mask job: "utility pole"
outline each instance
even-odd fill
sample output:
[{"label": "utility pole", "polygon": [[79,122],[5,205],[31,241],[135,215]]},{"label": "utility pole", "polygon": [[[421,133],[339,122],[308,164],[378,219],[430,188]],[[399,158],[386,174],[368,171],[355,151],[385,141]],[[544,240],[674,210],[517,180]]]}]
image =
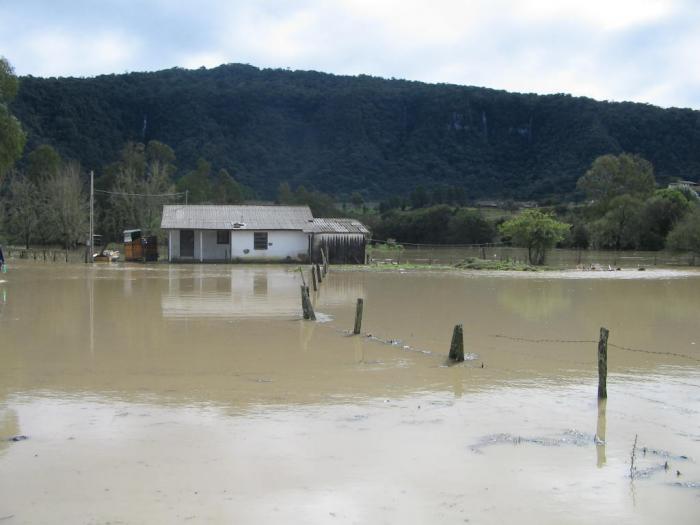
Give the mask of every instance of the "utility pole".
[{"label": "utility pole", "polygon": [[94,232],[94,171],[91,170],[90,175],[90,215],[89,236],[90,234],[89,243],[88,242],[90,251],[89,256],[89,262],[93,262],[93,256]]}]

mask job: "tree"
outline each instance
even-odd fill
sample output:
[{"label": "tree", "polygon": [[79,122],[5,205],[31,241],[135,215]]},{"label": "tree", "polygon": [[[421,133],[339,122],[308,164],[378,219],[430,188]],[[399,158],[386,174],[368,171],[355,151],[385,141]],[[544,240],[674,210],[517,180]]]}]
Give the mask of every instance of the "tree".
[{"label": "tree", "polygon": [[654,195],[645,202],[641,212],[640,225],[639,230],[640,234],[639,247],[646,250],[659,250],[664,248],[666,237],[673,228],[691,209],[692,205],[681,191],[670,189],[662,189],[656,191]]},{"label": "tree", "polygon": [[51,176],[57,173],[61,166],[61,158],[57,151],[51,145],[43,144],[33,150],[27,157],[27,166],[26,175],[30,180],[36,184],[40,184],[45,181]]},{"label": "tree", "polygon": [[242,185],[237,182],[225,169],[221,169],[218,173],[215,185],[216,190],[215,191],[214,202],[220,204],[238,204],[244,201],[245,199],[246,192]]},{"label": "tree", "polygon": [[483,244],[492,242],[495,235],[495,230],[493,225],[482,216],[480,212],[464,209],[459,209],[450,219],[448,225],[448,242],[464,244]]},{"label": "tree", "polygon": [[[151,166],[160,166],[169,168],[173,172],[175,171],[175,165],[174,165],[176,158],[175,153],[171,147],[163,143],[156,140],[150,140],[145,148],[146,162]],[[167,173],[170,177],[173,173]]]},{"label": "tree", "polygon": [[35,185],[32,181],[16,173],[15,173],[10,182],[9,189],[9,196],[7,208],[7,228],[9,233],[15,238],[19,240],[28,248],[37,231],[39,216],[40,203],[38,202],[39,194]]},{"label": "tree", "polygon": [[43,206],[42,220],[49,226],[53,240],[59,242],[67,249],[75,247],[78,242],[86,240],[87,232],[88,202],[83,190],[80,178],[80,167],[74,163],[68,163],[56,174],[49,178],[46,185],[46,201]]},{"label": "tree", "polygon": [[424,187],[419,186],[413,190],[410,195],[410,199],[412,208],[416,209],[426,207],[429,203],[429,197]]},{"label": "tree", "polygon": [[123,147],[120,161],[110,166],[100,180],[106,182],[112,194],[106,199],[99,199],[100,225],[108,239],[119,239],[124,229],[139,228],[150,234],[158,233],[163,203],[173,202],[174,197],[162,196],[164,194],[173,194],[175,190],[171,177],[175,171],[175,155],[170,147],[157,141],[151,141],[146,145],[129,142]]},{"label": "tree", "polygon": [[511,239],[514,244],[528,248],[528,257],[530,264],[541,265],[545,262],[546,251],[562,241],[569,230],[570,225],[556,220],[550,215],[535,209],[529,209],[504,223],[499,227],[501,234]]},{"label": "tree", "polygon": [[291,190],[290,185],[286,182],[282,182],[279,186],[277,192],[277,204],[292,204],[294,201],[294,196]]},{"label": "tree", "polygon": [[677,251],[688,251],[696,254],[700,254],[700,207],[696,205],[694,209],[682,220],[675,226],[668,236],[667,241],[668,248]]},{"label": "tree", "polygon": [[617,156],[609,154],[596,158],[591,167],[577,182],[577,187],[585,193],[587,197],[603,210],[607,209],[607,205],[616,197],[623,195],[630,195],[640,198],[645,198],[651,195],[655,188],[655,182],[653,168],[650,162],[639,156],[624,153]]},{"label": "tree", "polygon": [[594,243],[598,248],[627,249],[636,248],[639,239],[643,201],[635,196],[625,194],[616,197],[610,201],[607,212],[599,219],[590,224],[590,228]]},{"label": "tree", "polygon": [[179,192],[189,191],[189,203],[202,204],[208,202],[212,195],[212,187],[210,179],[211,168],[211,164],[205,160],[200,158],[197,163],[196,169],[189,172],[177,181],[177,187]]},{"label": "tree", "polygon": [[18,88],[18,81],[15,75],[12,67],[4,57],[0,56],[0,183],[1,185],[5,173],[21,156],[26,140],[26,136],[18,120],[9,111],[8,104],[15,98]]},{"label": "tree", "polygon": [[364,200],[362,196],[359,192],[353,192],[351,196],[351,202],[356,209],[358,209],[362,207],[364,203]]}]

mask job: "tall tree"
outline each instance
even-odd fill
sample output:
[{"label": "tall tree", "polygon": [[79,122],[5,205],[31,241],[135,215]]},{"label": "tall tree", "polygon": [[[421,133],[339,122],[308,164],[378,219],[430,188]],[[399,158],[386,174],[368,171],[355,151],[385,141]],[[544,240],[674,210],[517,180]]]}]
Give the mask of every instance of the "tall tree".
[{"label": "tall tree", "polygon": [[652,163],[639,156],[624,153],[619,155],[606,155],[596,158],[591,167],[577,182],[577,187],[585,193],[587,197],[604,210],[613,199],[622,195],[630,195],[642,199],[650,196],[656,187]]},{"label": "tall tree", "polygon": [[80,242],[87,240],[88,206],[87,198],[84,192],[80,178],[80,167],[75,163],[68,163],[61,168],[58,173],[50,177],[46,183],[47,197],[43,210],[43,220],[50,226],[53,239],[62,244],[66,249],[74,247]]},{"label": "tall tree", "polygon": [[664,248],[666,237],[673,228],[692,208],[692,204],[681,191],[671,189],[662,189],[656,191],[654,195],[646,200],[641,211],[639,234],[639,248],[647,250],[659,250]]},{"label": "tall tree", "polygon": [[40,184],[45,181],[51,176],[57,173],[61,166],[61,158],[57,151],[51,145],[43,144],[33,150],[27,157],[27,163],[26,176],[36,184]]},{"label": "tall tree", "polygon": [[278,204],[290,204],[294,203],[294,194],[293,194],[289,184],[286,182],[282,182],[278,187],[276,200]]},{"label": "tall tree", "polygon": [[119,239],[123,230],[140,228],[149,233],[158,233],[163,203],[172,202],[173,198],[163,195],[175,192],[171,177],[175,170],[175,154],[170,147],[157,141],[150,141],[147,146],[137,143],[127,143],[122,150],[122,155],[119,162],[110,167],[112,182],[110,189],[112,193],[103,204],[104,208],[100,224],[110,239]]},{"label": "tall tree", "polygon": [[220,169],[217,175],[215,183],[215,189],[214,202],[218,204],[238,204],[244,201],[246,196],[246,192],[242,185],[237,182],[229,173],[226,169]]},{"label": "tall tree", "polygon": [[631,249],[637,246],[639,239],[643,202],[640,198],[627,194],[623,194],[612,199],[608,205],[608,209],[603,216],[592,223],[590,227],[594,243],[598,248]]},{"label": "tall tree", "polygon": [[10,113],[8,105],[16,96],[18,89],[18,82],[13,69],[5,57],[0,56],[0,186],[7,171],[21,155],[26,141],[26,136],[18,120]]},{"label": "tall tree", "polygon": [[688,251],[696,254],[700,254],[700,206],[696,205],[691,213],[687,214],[685,218],[678,223],[670,233],[668,237],[667,244],[670,249],[680,251]]},{"label": "tall tree", "polygon": [[189,172],[178,180],[177,185],[178,191],[188,191],[188,199],[190,204],[203,204],[209,202],[212,195],[212,187],[210,179],[211,168],[211,164],[204,159],[200,158],[197,163],[196,169]]},{"label": "tall tree", "polygon": [[7,207],[7,222],[6,227],[11,236],[21,241],[27,249],[37,233],[37,229],[39,224],[39,211],[41,207],[39,200],[40,194],[35,184],[27,178],[15,172],[10,182],[9,189],[9,195]]}]

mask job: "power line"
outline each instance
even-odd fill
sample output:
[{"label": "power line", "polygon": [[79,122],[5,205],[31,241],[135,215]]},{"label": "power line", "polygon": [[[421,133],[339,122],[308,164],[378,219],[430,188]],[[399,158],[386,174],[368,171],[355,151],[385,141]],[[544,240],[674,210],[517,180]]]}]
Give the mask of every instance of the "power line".
[{"label": "power line", "polygon": [[127,196],[155,197],[164,197],[179,196],[186,195],[187,192],[168,193],[158,194],[146,194],[138,193],[116,192],[95,189],[94,192],[108,195]]},{"label": "power line", "polygon": [[387,240],[375,239],[373,238],[368,241],[375,243],[381,243],[389,245],[401,245],[416,246],[452,248],[477,247],[485,247],[509,245],[511,244],[507,242],[498,242],[475,244],[434,244],[420,243],[400,242],[396,241],[391,243]]}]

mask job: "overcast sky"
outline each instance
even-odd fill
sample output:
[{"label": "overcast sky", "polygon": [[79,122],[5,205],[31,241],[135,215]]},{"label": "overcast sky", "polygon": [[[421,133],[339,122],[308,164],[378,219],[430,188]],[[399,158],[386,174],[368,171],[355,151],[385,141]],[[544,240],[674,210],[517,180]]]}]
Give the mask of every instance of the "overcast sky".
[{"label": "overcast sky", "polygon": [[700,109],[700,0],[324,0],[272,1],[208,0],[186,1],[171,0],[0,0],[0,54],[7,57],[20,75],[51,76],[93,76],[98,74],[156,70],[178,66],[190,68],[217,66],[222,63],[246,63],[260,67],[307,69],[343,74],[366,74],[415,80],[475,85],[521,92],[552,93],[562,92],[610,100],[629,100]]}]

